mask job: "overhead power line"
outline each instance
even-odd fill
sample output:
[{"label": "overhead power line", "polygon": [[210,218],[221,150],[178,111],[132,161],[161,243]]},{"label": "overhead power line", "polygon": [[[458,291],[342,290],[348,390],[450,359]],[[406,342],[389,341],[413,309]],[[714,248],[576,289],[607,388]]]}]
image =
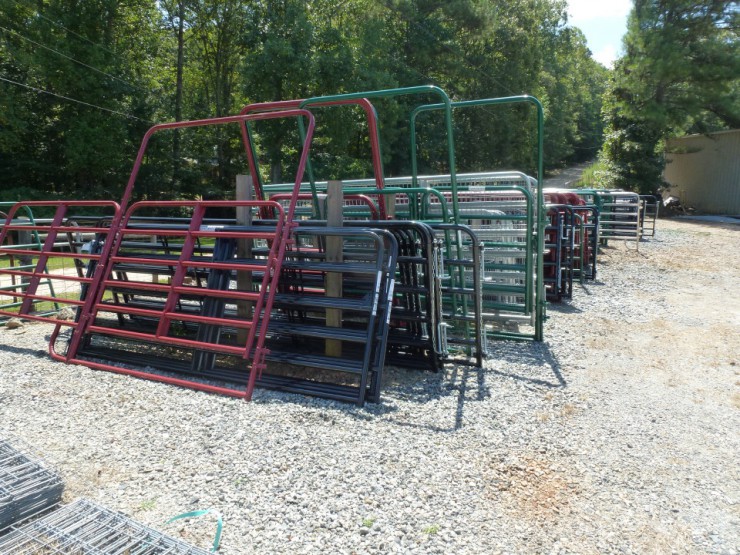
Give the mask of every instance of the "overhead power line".
[{"label": "overhead power line", "polygon": [[2,77],[0,77],[0,81],[2,81],[37,92],[37,93],[50,95],[68,101],[94,108],[107,112],[128,118],[144,122],[144,123],[153,124],[153,122],[119,111],[107,108],[69,97],[62,95],[53,92],[38,88]]},{"label": "overhead power line", "polygon": [[28,12],[33,14],[33,15],[45,20],[55,26],[63,29],[67,32],[83,40],[88,43],[112,54],[116,55],[116,52],[113,51],[100,44],[95,42],[84,36],[68,28],[62,24],[51,19],[45,16],[37,10],[32,8],[29,6],[19,4],[19,7],[25,8]]},{"label": "overhead power line", "polygon": [[86,63],[76,59],[55,49],[27,37],[13,30],[0,25],[0,30],[10,33],[32,44],[54,53],[68,60],[106,76],[125,84],[130,87],[143,92],[149,92],[125,80]]}]

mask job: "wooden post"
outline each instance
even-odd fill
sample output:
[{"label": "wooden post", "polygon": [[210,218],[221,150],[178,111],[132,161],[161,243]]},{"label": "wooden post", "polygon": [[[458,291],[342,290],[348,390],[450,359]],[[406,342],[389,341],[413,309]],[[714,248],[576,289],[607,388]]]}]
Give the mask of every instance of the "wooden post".
[{"label": "wooden post", "polygon": [[[251,176],[243,175],[237,175],[236,180],[236,201],[247,201],[252,200],[252,187],[253,185]],[[252,291],[252,271],[237,271],[237,291],[247,292]],[[237,225],[242,226],[250,226],[252,223],[252,212],[250,207],[236,207],[236,215]],[[247,258],[251,258],[253,245],[252,240],[246,239],[237,239],[237,257],[241,259]],[[241,320],[251,320],[254,304],[250,301],[237,301],[237,317]],[[249,329],[244,328],[240,328],[237,333],[237,340],[240,345],[246,344]]]},{"label": "wooden post", "polygon": [[[343,194],[341,181],[328,181],[327,186],[327,193],[326,206],[328,227],[341,227],[343,222]],[[343,259],[343,238],[328,236],[326,240],[326,261],[342,263]],[[342,298],[342,273],[327,272],[325,278],[325,296]],[[342,327],[342,310],[326,308],[326,327]],[[325,346],[325,352],[327,356],[341,357],[342,353],[342,344],[340,340],[326,339]]]},{"label": "wooden post", "polygon": [[391,194],[389,195],[382,195],[385,196],[386,211],[387,218],[391,219],[395,219],[396,211],[396,194]]}]

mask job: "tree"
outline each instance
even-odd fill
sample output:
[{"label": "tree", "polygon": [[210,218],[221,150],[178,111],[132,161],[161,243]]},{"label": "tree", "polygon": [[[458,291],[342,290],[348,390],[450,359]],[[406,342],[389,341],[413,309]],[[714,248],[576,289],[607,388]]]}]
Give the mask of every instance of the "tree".
[{"label": "tree", "polygon": [[603,130],[601,123],[601,100],[606,88],[608,70],[592,59],[582,32],[578,28],[565,27],[554,36],[546,58],[541,80],[544,91],[541,97],[546,111],[545,146],[550,167],[558,164],[565,165],[592,159],[600,147]]},{"label": "tree", "polygon": [[[251,53],[244,60],[244,91],[249,98],[257,102],[289,100],[315,95],[311,86],[311,78],[315,72],[314,59],[312,55],[314,35],[313,26],[309,19],[307,3],[300,0],[278,0],[258,3],[249,21],[246,37]],[[267,156],[269,160],[271,182],[281,182],[283,165],[286,157],[285,148],[291,126],[285,122],[271,122],[262,126],[262,138],[267,147]],[[286,148],[295,149],[295,143]]]},{"label": "tree", "polygon": [[[542,99],[546,108],[546,162],[553,168],[590,153],[599,140],[599,92],[604,80],[603,69],[592,60],[579,32],[565,26],[565,0],[137,0],[0,0],[0,174],[4,193],[16,185],[46,195],[118,197],[144,133],[154,122],[195,119],[234,114],[246,103],[429,84],[439,85],[455,101],[529,93]],[[233,192],[233,175],[245,170],[238,132],[228,128],[201,128],[154,135],[134,195],[156,198],[224,198]],[[455,110],[454,119],[457,165],[461,171],[512,169],[534,172],[534,120],[530,106]],[[361,109],[346,107],[314,109],[317,121],[311,160],[317,179],[371,176],[368,124]],[[385,175],[406,175],[410,172],[409,113],[415,106],[440,99],[433,94],[372,100],[379,113]],[[298,140],[295,122],[255,122],[254,129],[263,168],[269,168],[272,181],[281,181],[296,170]],[[419,171],[436,173],[449,171],[442,114],[428,113],[418,119]],[[732,105],[721,96],[706,105],[716,114],[732,113]]]},{"label": "tree", "polygon": [[684,0],[638,0],[630,16],[625,41],[625,55],[616,65],[606,102],[607,133],[602,156],[607,164],[609,185],[647,192],[654,192],[660,184],[663,166],[662,151],[665,138],[689,132],[702,132],[739,126],[740,120],[740,55],[738,48],[738,12],[736,2],[725,0],[703,0],[699,2]]},{"label": "tree", "polygon": [[[150,123],[154,111],[150,65],[141,62],[152,54],[151,30],[155,12],[151,5],[134,0],[123,2],[108,0],[92,3],[51,0],[37,4],[36,10],[22,2],[15,3],[14,10],[4,11],[2,20],[4,47],[7,57],[0,68],[0,75],[14,83],[3,82],[3,97],[9,113],[25,115],[10,123],[9,133],[15,138],[13,147],[3,149],[1,168],[10,185],[30,186],[72,197],[79,196],[117,198],[125,182],[138,141]],[[138,32],[135,48],[131,48],[134,28]]]}]

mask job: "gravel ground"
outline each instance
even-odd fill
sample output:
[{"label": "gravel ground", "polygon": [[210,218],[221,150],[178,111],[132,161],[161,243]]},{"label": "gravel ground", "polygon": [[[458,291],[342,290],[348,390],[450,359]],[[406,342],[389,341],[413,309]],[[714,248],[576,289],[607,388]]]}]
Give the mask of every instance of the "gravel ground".
[{"label": "gravel ground", "polygon": [[361,408],[305,397],[259,391],[251,403],[53,362],[45,353],[50,326],[32,323],[15,330],[0,329],[0,427],[37,447],[61,471],[67,482],[66,500],[84,496],[206,548],[213,533],[214,521],[183,521],[164,527],[169,516],[198,508],[215,508],[224,515],[223,554],[250,553],[740,553],[739,409],[740,227],[661,220],[657,237],[639,246],[614,243],[602,254],[597,282],[576,287],[572,302],[550,308],[545,344],[497,342],[483,370],[451,366],[443,376],[390,369],[382,403]]}]

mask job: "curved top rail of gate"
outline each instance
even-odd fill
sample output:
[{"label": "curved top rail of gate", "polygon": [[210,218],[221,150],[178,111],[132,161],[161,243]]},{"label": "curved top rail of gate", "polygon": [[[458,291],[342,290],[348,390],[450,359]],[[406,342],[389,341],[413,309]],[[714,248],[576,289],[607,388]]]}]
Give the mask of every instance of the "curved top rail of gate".
[{"label": "curved top rail of gate", "polygon": [[[303,109],[284,110],[252,114],[244,114],[215,118],[158,124],[150,128],[144,136],[120,204],[121,208],[125,210],[131,199],[135,182],[143,160],[150,138],[156,133],[164,130],[221,125],[233,123],[241,124],[248,121],[252,121],[304,117],[309,120],[309,132],[304,136],[294,192],[297,196],[305,169],[309,150],[315,127],[315,118],[310,111]],[[292,213],[288,213],[288,220],[292,219]],[[114,222],[116,228],[119,222]]]},{"label": "curved top rail of gate", "polygon": [[[375,107],[365,98],[330,101],[314,104],[315,107],[351,105],[358,106],[365,112],[367,118],[374,178],[377,188],[384,188],[384,173],[378,127],[378,116]],[[256,198],[265,199],[265,194],[263,189],[264,185],[259,172],[257,159],[254,155],[253,139],[250,127],[247,122],[240,122],[242,138],[253,180]],[[287,100],[249,104],[241,110],[240,115],[298,108],[306,99]],[[309,158],[308,165],[308,173],[313,175]],[[381,212],[384,213],[385,206],[381,206]]]},{"label": "curved top rail of gate", "polygon": [[[419,107],[412,112],[410,123],[412,142],[412,173],[416,173],[416,165],[415,148],[416,138],[415,134],[416,118],[420,112],[439,110],[443,109],[450,113],[452,108],[460,108],[491,105],[521,103],[529,103],[535,106],[537,113],[537,178],[539,182],[537,190],[537,201],[538,215],[542,212],[538,210],[543,204],[542,188],[541,184],[543,179],[544,111],[540,101],[535,97],[528,95],[484,99],[429,105]],[[539,341],[543,340],[543,324],[546,303],[542,281],[540,274],[543,263],[544,237],[543,229],[544,225],[543,216],[538,216],[537,221],[538,232],[537,237],[538,244],[537,253],[538,260],[537,265],[538,269],[537,290],[537,313],[535,339]],[[456,209],[457,203],[453,197],[453,206],[457,222],[458,213]]]},{"label": "curved top rail of gate", "polygon": [[[349,93],[310,98],[301,102],[300,108],[321,105],[328,102],[362,99],[385,98],[400,96],[431,94],[438,96],[445,111],[445,126],[447,138],[448,154],[448,160],[450,171],[451,187],[456,193],[456,170],[451,108],[452,103],[445,91],[435,85],[423,85],[419,86]],[[453,211],[457,219],[457,204],[453,196]],[[315,188],[312,174],[309,169],[309,178],[313,189]],[[299,121],[299,129],[303,123]]]}]

